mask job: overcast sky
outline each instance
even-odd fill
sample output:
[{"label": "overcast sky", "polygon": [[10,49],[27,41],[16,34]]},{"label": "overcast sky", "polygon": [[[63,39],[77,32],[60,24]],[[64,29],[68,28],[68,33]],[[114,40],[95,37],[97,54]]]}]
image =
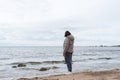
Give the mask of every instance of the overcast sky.
[{"label": "overcast sky", "polygon": [[24,45],[31,46],[59,46],[63,45],[64,35],[64,31],[69,30],[75,37],[75,45],[83,46],[96,45],[115,45],[120,44],[120,0],[0,0],[0,46],[26,46]]}]

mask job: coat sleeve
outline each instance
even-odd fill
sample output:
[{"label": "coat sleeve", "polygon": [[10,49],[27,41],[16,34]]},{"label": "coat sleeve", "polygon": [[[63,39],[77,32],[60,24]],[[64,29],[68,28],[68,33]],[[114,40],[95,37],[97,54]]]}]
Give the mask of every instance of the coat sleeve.
[{"label": "coat sleeve", "polygon": [[63,51],[64,54],[68,51],[69,47],[69,39],[67,37],[64,42],[64,46]]}]

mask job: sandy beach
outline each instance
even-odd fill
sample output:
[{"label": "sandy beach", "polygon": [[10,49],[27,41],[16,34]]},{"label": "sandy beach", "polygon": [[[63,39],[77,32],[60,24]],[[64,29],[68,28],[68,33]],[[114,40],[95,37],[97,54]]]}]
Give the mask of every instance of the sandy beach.
[{"label": "sandy beach", "polygon": [[43,77],[39,77],[29,78],[21,78],[17,80],[120,80],[120,69],[113,69],[115,70],[111,70],[99,71],[91,71],[76,73],[71,73],[67,74],[55,75]]}]

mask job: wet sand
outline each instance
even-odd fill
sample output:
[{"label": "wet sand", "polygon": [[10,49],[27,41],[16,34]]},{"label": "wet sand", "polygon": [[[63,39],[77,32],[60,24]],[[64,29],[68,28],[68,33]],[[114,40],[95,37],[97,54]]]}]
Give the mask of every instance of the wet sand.
[{"label": "wet sand", "polygon": [[115,70],[111,70],[99,71],[91,71],[76,73],[71,73],[67,74],[55,75],[51,76],[41,77],[27,78],[21,78],[17,80],[120,80],[120,69],[113,69]]}]

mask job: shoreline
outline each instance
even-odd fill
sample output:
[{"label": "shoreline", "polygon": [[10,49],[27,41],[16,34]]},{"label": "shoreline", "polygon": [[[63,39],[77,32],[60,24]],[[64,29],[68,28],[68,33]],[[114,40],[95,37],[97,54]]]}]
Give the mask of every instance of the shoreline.
[{"label": "shoreline", "polygon": [[16,80],[120,80],[120,69],[111,69],[113,70],[109,70],[97,71],[87,71],[83,72],[71,73],[65,74],[55,75],[40,77],[26,78],[20,78]]}]

